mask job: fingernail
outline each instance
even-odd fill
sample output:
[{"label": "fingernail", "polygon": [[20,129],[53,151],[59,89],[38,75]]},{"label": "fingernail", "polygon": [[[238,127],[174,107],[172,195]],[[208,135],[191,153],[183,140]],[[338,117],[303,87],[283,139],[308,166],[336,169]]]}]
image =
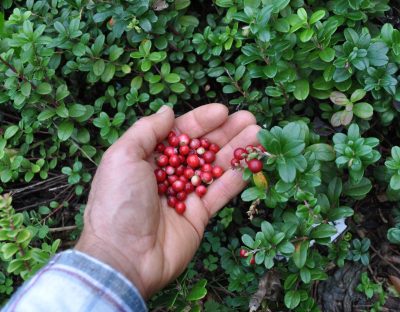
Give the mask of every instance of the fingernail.
[{"label": "fingernail", "polygon": [[168,110],[168,106],[166,105],[165,105],[161,106],[161,107],[157,112],[157,114],[162,113]]}]

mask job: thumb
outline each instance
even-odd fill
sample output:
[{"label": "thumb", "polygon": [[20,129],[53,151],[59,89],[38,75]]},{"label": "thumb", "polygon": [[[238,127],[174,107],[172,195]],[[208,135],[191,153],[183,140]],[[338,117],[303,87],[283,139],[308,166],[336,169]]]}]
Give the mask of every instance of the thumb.
[{"label": "thumb", "polygon": [[120,139],[121,143],[130,149],[132,149],[133,157],[137,156],[137,158],[144,159],[148,157],[154,150],[157,143],[162,141],[168,134],[171,130],[174,124],[175,118],[173,110],[164,104],[157,112],[157,113],[147,117],[143,117],[128,129]]}]

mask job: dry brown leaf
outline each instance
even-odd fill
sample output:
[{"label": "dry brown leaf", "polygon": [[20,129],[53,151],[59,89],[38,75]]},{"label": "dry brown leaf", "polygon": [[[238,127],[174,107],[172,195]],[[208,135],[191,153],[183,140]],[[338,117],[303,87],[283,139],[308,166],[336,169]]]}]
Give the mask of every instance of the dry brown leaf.
[{"label": "dry brown leaf", "polygon": [[253,312],[257,311],[261,304],[264,298],[275,301],[278,297],[282,288],[280,280],[279,275],[276,271],[271,270],[266,273],[259,281],[258,290],[254,294],[250,300],[249,305],[249,312]]},{"label": "dry brown leaf", "polygon": [[399,294],[400,294],[400,278],[396,277],[397,276],[390,275],[389,278],[394,287]]}]

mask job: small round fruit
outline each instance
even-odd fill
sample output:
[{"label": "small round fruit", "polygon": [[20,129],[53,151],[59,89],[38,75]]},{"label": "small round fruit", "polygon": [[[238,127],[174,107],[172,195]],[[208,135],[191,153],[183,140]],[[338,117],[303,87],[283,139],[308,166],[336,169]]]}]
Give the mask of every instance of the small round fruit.
[{"label": "small round fruit", "polygon": [[204,147],[200,147],[196,149],[196,150],[197,155],[201,155],[200,156],[204,154],[206,151]]},{"label": "small round fruit", "polygon": [[184,174],[185,168],[183,165],[180,165],[180,166],[176,168],[176,175],[178,176],[182,176]]},{"label": "small round fruit", "polygon": [[197,196],[202,197],[207,193],[207,189],[204,185],[200,185],[196,187],[195,191],[197,195]]},{"label": "small round fruit", "polygon": [[188,194],[192,193],[193,191],[194,193],[195,188],[193,184],[190,182],[189,182],[185,184],[185,189],[184,191]]},{"label": "small round fruit", "polygon": [[198,156],[196,155],[189,155],[186,160],[187,163],[189,167],[194,168],[192,169],[199,167],[200,163],[200,160]]},{"label": "small round fruit", "polygon": [[184,156],[189,154],[190,150],[189,146],[185,145],[184,146],[180,146],[179,151],[180,155],[184,155]]},{"label": "small round fruit", "polygon": [[187,196],[187,193],[184,191],[177,193],[176,197],[178,201],[182,201],[182,202],[186,200]]},{"label": "small round fruit", "polygon": [[174,175],[175,173],[176,168],[175,170],[175,168],[171,166],[167,166],[165,169],[165,171],[167,174],[168,175]]},{"label": "small round fruit", "polygon": [[191,179],[191,181],[192,185],[197,186],[201,185],[202,182],[200,177],[198,175],[194,175]]},{"label": "small round fruit", "polygon": [[157,169],[154,171],[156,178],[157,182],[161,182],[165,181],[167,177],[167,173],[163,170],[161,169]]},{"label": "small round fruit", "polygon": [[155,151],[160,152],[158,153],[163,153],[165,149],[165,145],[162,143],[158,143],[155,149]]},{"label": "small round fruit", "polygon": [[235,149],[233,154],[235,159],[240,160],[242,160],[247,153],[245,149],[241,148],[237,148]]},{"label": "small round fruit", "polygon": [[167,188],[166,195],[169,196],[175,196],[176,194],[177,193],[173,190],[172,186],[170,186]]},{"label": "small round fruit", "polygon": [[247,153],[251,153],[254,152],[254,146],[252,145],[247,145],[245,149]]},{"label": "small round fruit", "polygon": [[177,181],[173,182],[172,187],[174,191],[178,193],[179,192],[183,191],[185,187],[185,183],[184,182],[180,180],[175,180]]},{"label": "small round fruit", "polygon": [[206,163],[213,163],[215,161],[216,157],[215,153],[211,151],[206,151],[203,156],[203,160],[204,159]]},{"label": "small round fruit", "polygon": [[176,133],[174,131],[170,131],[167,138],[169,138],[173,136],[176,136]]},{"label": "small round fruit", "polygon": [[172,196],[168,196],[167,199],[167,203],[169,207],[174,208],[178,202],[176,198],[177,197]]},{"label": "small round fruit", "polygon": [[184,202],[177,202],[175,205],[175,209],[178,214],[183,214],[185,212],[186,208],[186,206]]},{"label": "small round fruit", "polygon": [[182,164],[181,163],[180,159],[178,155],[172,155],[169,159],[169,164],[173,167],[177,168],[178,167]]},{"label": "small round fruit", "polygon": [[181,146],[185,146],[189,145],[190,141],[190,137],[186,134],[182,134],[178,136],[179,144]]},{"label": "small round fruit", "polygon": [[164,167],[168,165],[169,160],[168,156],[164,155],[160,155],[156,160],[157,165],[160,167]]},{"label": "small round fruit", "polygon": [[250,264],[253,265],[257,262],[255,262],[255,258],[253,255],[250,261]]},{"label": "small round fruit", "polygon": [[207,164],[208,163],[204,164],[201,168],[201,171],[204,172],[212,172],[213,168],[211,164]]},{"label": "small round fruit", "polygon": [[201,146],[201,143],[199,139],[192,139],[190,143],[189,142],[189,147],[194,150],[195,150]]},{"label": "small round fruit", "polygon": [[179,180],[178,176],[174,175],[171,175],[170,177],[169,175],[167,180],[169,184],[169,185],[173,186],[172,185],[175,181]]},{"label": "small round fruit", "polygon": [[247,257],[248,253],[247,250],[243,249],[240,249],[240,257],[243,258]]},{"label": "small round fruit", "polygon": [[253,173],[257,173],[261,171],[262,171],[263,167],[263,163],[259,160],[257,159],[253,159],[247,162],[247,163],[249,170]]},{"label": "small round fruit", "polygon": [[168,142],[170,146],[177,147],[179,144],[179,138],[175,136],[172,136],[168,138]]},{"label": "small round fruit", "polygon": [[160,184],[158,184],[158,194],[161,195],[165,194],[166,193],[168,188],[166,184],[162,183]]},{"label": "small round fruit", "polygon": [[171,156],[176,154],[177,153],[175,148],[171,146],[167,146],[164,151],[164,155],[169,156],[167,157],[171,157]]},{"label": "small round fruit", "polygon": [[192,178],[194,174],[194,170],[191,168],[186,168],[184,171],[183,175],[188,179],[191,179]]},{"label": "small round fruit", "polygon": [[220,149],[220,148],[217,144],[213,143],[211,143],[209,147],[209,151],[211,151],[215,153],[217,153]]},{"label": "small round fruit", "polygon": [[224,172],[222,168],[223,167],[217,166],[215,166],[212,170],[212,174],[214,178],[218,178],[222,176]]},{"label": "small round fruit", "polygon": [[235,167],[239,167],[240,165],[240,161],[235,158],[234,158],[232,159],[231,160],[231,166],[235,168]]},{"label": "small round fruit", "polygon": [[179,180],[185,183],[189,182],[188,181],[188,180],[185,176],[181,175],[180,177],[179,175]]},{"label": "small round fruit", "polygon": [[267,150],[260,144],[258,146],[257,144],[257,148],[262,152],[265,152]]},{"label": "small round fruit", "polygon": [[212,183],[213,179],[213,177],[212,173],[208,172],[202,172],[201,177],[202,181],[207,184],[208,184]]},{"label": "small round fruit", "polygon": [[201,146],[205,148],[206,149],[208,149],[210,145],[210,144],[209,140],[205,138],[201,138],[200,140]]}]

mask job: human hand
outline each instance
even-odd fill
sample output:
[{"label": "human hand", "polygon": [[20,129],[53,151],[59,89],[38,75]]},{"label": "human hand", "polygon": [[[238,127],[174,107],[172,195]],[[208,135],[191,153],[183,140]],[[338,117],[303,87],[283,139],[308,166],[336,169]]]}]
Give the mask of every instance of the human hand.
[{"label": "human hand", "polygon": [[[176,119],[172,110],[165,105],[157,114],[143,118],[137,122],[115,143],[106,151],[94,177],[84,218],[85,226],[76,248],[110,265],[120,271],[134,283],[144,298],[148,298],[154,293],[179,275],[187,266],[200,244],[204,230],[211,216],[224,206],[229,200],[240,192],[245,185],[241,172],[229,169],[233,151],[237,147],[249,144],[257,144],[256,135],[259,129],[255,124],[254,116],[242,110],[229,116],[227,108],[220,104],[208,104],[200,107]],[[227,171],[210,185],[205,196],[201,198],[191,193],[186,200],[187,209],[184,214],[179,216],[173,208],[168,207],[165,197],[159,198],[154,171],[155,167],[153,151],[157,143],[163,141],[171,130],[181,133],[186,133],[192,138],[205,137],[222,147],[218,154],[215,163]]]}]

